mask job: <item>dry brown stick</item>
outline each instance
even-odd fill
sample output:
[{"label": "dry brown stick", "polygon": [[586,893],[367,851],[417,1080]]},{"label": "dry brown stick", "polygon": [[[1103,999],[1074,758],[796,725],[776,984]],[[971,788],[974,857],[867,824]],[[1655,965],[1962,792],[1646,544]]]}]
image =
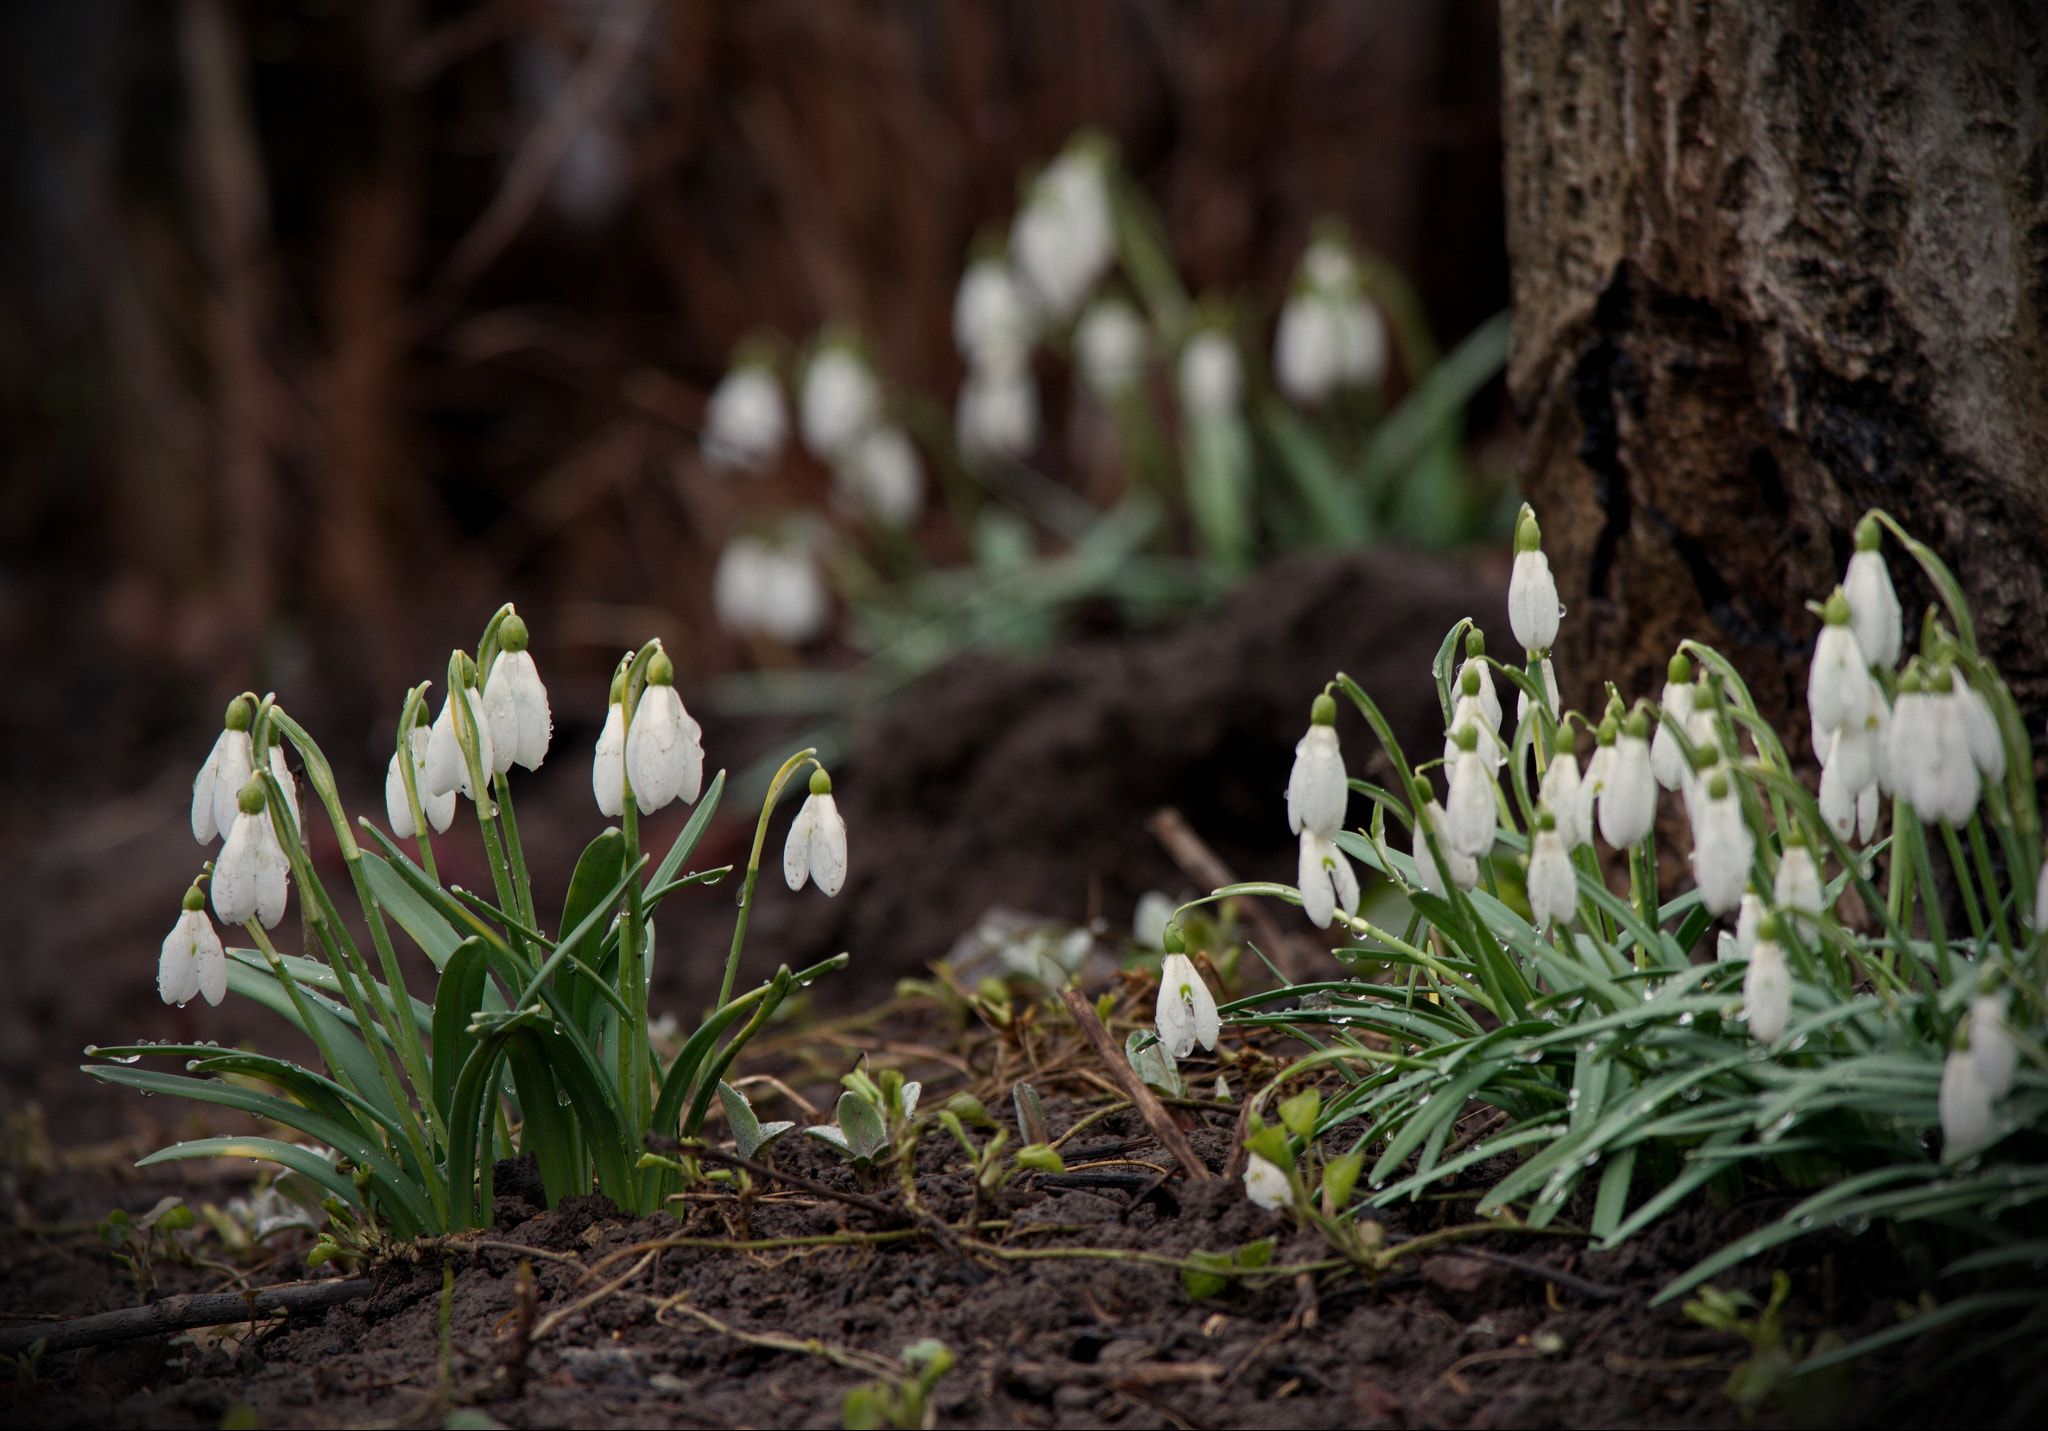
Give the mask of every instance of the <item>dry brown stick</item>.
[{"label": "dry brown stick", "polygon": [[1091,1004],[1075,989],[1062,990],[1062,998],[1096,1053],[1126,1098],[1136,1107],[1156,1139],[1184,1169],[1191,1183],[1209,1182],[1213,1175],[1188,1144],[1180,1129],[1172,1123],[1158,1099],[1130,1067],[1121,1050],[1117,1049]]},{"label": "dry brown stick", "polygon": [[194,1294],[169,1297],[148,1305],[59,1322],[0,1328],[0,1354],[18,1355],[39,1340],[46,1340],[45,1352],[52,1353],[161,1333],[249,1321],[281,1315],[307,1314],[372,1294],[375,1284],[370,1278],[341,1281],[330,1280],[261,1289],[252,1294]]},{"label": "dry brown stick", "polygon": [[[1147,821],[1147,828],[1188,876],[1211,891],[1241,882],[1189,825],[1177,809],[1169,806],[1156,811]],[[1294,942],[1283,933],[1265,908],[1251,898],[1235,901],[1258,944],[1265,949],[1290,981],[1299,981],[1305,973]]]},{"label": "dry brown stick", "polygon": [[1226,1179],[1241,1177],[1248,1167],[1249,1151],[1246,1142],[1250,1129],[1249,1125],[1255,1099],[1248,1086],[1239,1109],[1232,1137],[1231,1153],[1223,1175]]}]

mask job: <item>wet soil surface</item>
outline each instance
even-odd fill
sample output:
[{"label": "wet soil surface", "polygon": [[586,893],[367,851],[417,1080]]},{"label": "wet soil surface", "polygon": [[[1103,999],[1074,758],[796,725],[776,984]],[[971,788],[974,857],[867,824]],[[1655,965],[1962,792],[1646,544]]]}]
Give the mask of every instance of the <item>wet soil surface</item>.
[{"label": "wet soil surface", "polygon": [[[1321,1240],[1250,1204],[1237,1180],[1053,1189],[1031,1179],[976,1210],[961,1150],[937,1137],[920,1145],[919,1199],[960,1230],[957,1254],[870,1212],[804,1191],[762,1190],[745,1209],[729,1191],[697,1195],[654,1217],[631,1219],[595,1195],[546,1211],[501,1192],[497,1228],[416,1249],[370,1273],[375,1294],[304,1320],[151,1338],[47,1358],[1,1393],[10,1425],[214,1427],[232,1412],[265,1426],[440,1425],[460,1406],[506,1425],[835,1426],[845,1397],[921,1338],[938,1338],[959,1360],[930,1396],[938,1426],[1736,1426],[1743,1420],[1719,1389],[1747,1348],[1648,1301],[1662,1283],[1769,1211],[1694,1205],[1609,1255],[1568,1236],[1491,1232],[1398,1261],[1374,1279],[1349,1270],[1256,1278],[1196,1301],[1173,1269],[1126,1258],[1228,1251],[1270,1237],[1276,1268],[1328,1259]],[[1759,1425],[2033,1425],[2046,1402],[2039,1369],[1993,1360],[1923,1381],[1957,1346],[1933,1341],[1870,1359],[1812,1399],[1764,1408]],[[69,1216],[109,1191],[104,1174],[51,1176],[19,1189],[17,1207],[43,1229],[7,1238],[5,1309],[79,1312],[134,1303],[134,1287]],[[1824,1325],[1851,1336],[1882,1327],[1916,1288],[1879,1237],[1838,1235],[1793,1248],[1788,1330],[1809,1337]],[[1070,1172],[1145,1173],[1170,1163],[1133,1112],[1098,1120],[1066,1147]],[[1389,1247],[1470,1220],[1469,1200],[1393,1209],[1382,1224]],[[787,1137],[772,1150],[778,1168],[854,1194],[852,1173],[818,1145]],[[1232,1133],[1222,1113],[1191,1116],[1190,1144],[1217,1171],[1228,1158]],[[138,1208],[173,1184],[194,1200],[224,1187],[167,1176],[131,1181],[120,1194]],[[222,1274],[159,1264],[159,1292],[218,1288]],[[531,1267],[530,1342],[521,1345],[521,1268]],[[259,1280],[289,1279],[298,1269],[285,1258]],[[1054,1099],[1055,1130],[1078,1110]]]}]

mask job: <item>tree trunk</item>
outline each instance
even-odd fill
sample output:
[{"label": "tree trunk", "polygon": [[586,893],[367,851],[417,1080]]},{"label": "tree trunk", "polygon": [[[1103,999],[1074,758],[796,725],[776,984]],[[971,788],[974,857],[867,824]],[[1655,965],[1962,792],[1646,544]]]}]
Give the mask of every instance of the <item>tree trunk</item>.
[{"label": "tree trunk", "polygon": [[[1508,230],[1517,318],[1509,390],[1530,436],[1521,477],[1540,518],[1567,614],[1558,660],[1567,698],[1585,706],[1601,678],[1654,699],[1675,642],[1689,634],[1710,640],[1742,668],[1765,712],[1803,740],[1804,666],[1817,621],[1805,608],[1838,582],[1859,513],[1884,506],[1953,566],[1974,606],[1982,641],[2033,718],[2048,710],[2048,53],[2048,6],[2005,0],[1988,3],[1712,5],[1675,0],[1507,0],[1502,17]],[[1910,623],[1932,596],[1907,557],[1888,549]]]}]

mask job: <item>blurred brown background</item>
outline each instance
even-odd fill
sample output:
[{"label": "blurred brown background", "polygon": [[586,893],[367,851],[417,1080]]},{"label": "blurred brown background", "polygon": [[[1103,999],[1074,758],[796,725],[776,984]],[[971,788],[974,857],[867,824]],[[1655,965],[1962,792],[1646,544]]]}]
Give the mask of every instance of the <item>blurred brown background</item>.
[{"label": "blurred brown background", "polygon": [[1107,131],[1161,208],[1190,286],[1280,294],[1315,217],[1332,212],[1415,276],[1447,341],[1504,305],[1495,18],[1490,0],[1299,0],[1289,3],[1056,0],[678,1],[79,0],[8,8],[0,23],[7,216],[0,341],[5,477],[0,496],[0,738],[13,838],[61,772],[66,803],[143,786],[171,759],[195,760],[227,694],[269,688],[320,726],[344,767],[342,729],[381,749],[403,685],[434,674],[504,598],[527,613],[565,725],[591,716],[616,649],[658,632],[677,656],[686,690],[739,658],[709,619],[709,566],[724,536],[723,494],[696,461],[692,426],[737,337],[763,325],[796,340],[834,318],[868,331],[891,378],[950,397],[958,372],[948,321],[961,261],[977,230],[1008,224],[1019,178],[1085,124]]}]

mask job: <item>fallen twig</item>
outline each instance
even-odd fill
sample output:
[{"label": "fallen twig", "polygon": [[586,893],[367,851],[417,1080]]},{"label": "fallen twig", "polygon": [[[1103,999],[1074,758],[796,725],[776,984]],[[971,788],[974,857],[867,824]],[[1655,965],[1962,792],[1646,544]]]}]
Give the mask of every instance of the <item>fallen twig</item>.
[{"label": "fallen twig", "polygon": [[1535,1262],[1482,1248],[1464,1247],[1456,1255],[1474,1257],[1518,1272],[1531,1278],[1547,1281],[1594,1301],[1616,1300],[1626,1295],[1625,1290],[1603,1284]]},{"label": "fallen twig", "polygon": [[1158,1099],[1131,1068],[1114,1043],[1091,1004],[1078,992],[1070,988],[1062,991],[1062,999],[1124,1096],[1136,1107],[1156,1139],[1176,1159],[1192,1183],[1209,1182],[1214,1176],[1192,1149],[1178,1127],[1172,1123]]},{"label": "fallen twig", "polygon": [[370,1278],[283,1285],[258,1290],[253,1293],[195,1294],[169,1297],[149,1305],[58,1322],[0,1328],[0,1354],[17,1355],[39,1340],[46,1340],[45,1352],[54,1353],[155,1334],[283,1316],[311,1314],[372,1294],[376,1286]]}]

